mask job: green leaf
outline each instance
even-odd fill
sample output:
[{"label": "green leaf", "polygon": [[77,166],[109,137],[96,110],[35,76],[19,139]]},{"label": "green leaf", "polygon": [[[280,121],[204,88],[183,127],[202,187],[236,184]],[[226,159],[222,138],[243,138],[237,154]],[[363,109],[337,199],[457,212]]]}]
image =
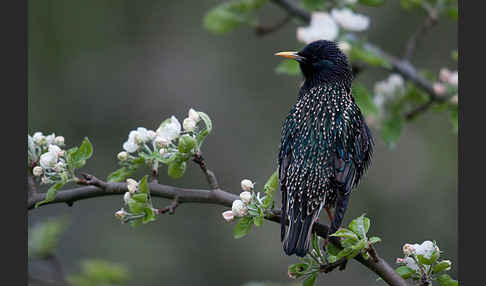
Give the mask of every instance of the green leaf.
[{"label": "green leaf", "polygon": [[126,267],[121,265],[101,260],[86,260],[82,261],[81,266],[81,272],[78,274],[68,276],[69,285],[74,286],[82,286],[105,285],[123,285],[128,278],[128,271]]},{"label": "green leaf", "polygon": [[359,254],[368,246],[368,243],[366,239],[360,239],[355,245],[351,246],[351,247],[353,251],[345,257],[349,258],[347,259],[352,259]]},{"label": "green leaf", "polygon": [[383,5],[385,2],[385,0],[359,0],[359,3],[363,5],[370,6],[375,6],[375,7]]},{"label": "green leaf", "polygon": [[370,244],[374,244],[382,241],[381,238],[375,236],[370,238],[368,239],[370,240],[368,240]]},{"label": "green leaf", "polygon": [[263,204],[265,209],[267,209],[273,201],[274,191],[278,188],[279,180],[278,175],[278,171],[275,171],[270,177],[267,181],[264,186],[264,191],[266,195],[265,199]]},{"label": "green leaf", "polygon": [[388,61],[371,51],[366,50],[363,48],[356,45],[352,45],[352,47],[350,51],[349,52],[349,56],[351,60],[351,61],[364,62],[372,66],[379,67],[388,68],[386,69],[391,69],[391,65]]},{"label": "green leaf", "polygon": [[30,257],[35,256],[43,258],[43,257],[47,257],[52,254],[55,250],[58,244],[61,235],[67,227],[67,223],[65,219],[57,217],[55,218],[51,218],[45,221],[38,224],[28,231],[28,256]]},{"label": "green leaf", "polygon": [[318,10],[324,8],[324,0],[301,0],[302,6],[306,9],[311,11]]},{"label": "green leaf", "polygon": [[336,255],[329,255],[327,258],[328,262],[331,263],[335,263],[338,259]]},{"label": "green leaf", "polygon": [[253,223],[256,225],[254,226],[260,227],[263,223],[263,216],[259,216],[261,215],[253,217]]},{"label": "green leaf", "polygon": [[179,138],[178,145],[178,150],[182,153],[188,153],[193,149],[196,144],[196,141],[191,135],[185,134]]},{"label": "green leaf", "polygon": [[441,261],[433,266],[433,274],[439,273],[448,270],[450,267],[450,262],[446,261]]},{"label": "green leaf", "polygon": [[80,147],[78,148],[71,148],[67,154],[67,161],[69,165],[76,169],[81,168],[85,164],[87,159],[91,157],[93,152],[93,148],[91,143],[87,137],[85,137]]},{"label": "green leaf", "polygon": [[455,50],[451,52],[451,58],[455,61],[457,62],[458,60],[458,52],[459,51]]},{"label": "green leaf", "polygon": [[432,263],[431,259],[428,258],[421,254],[420,254],[418,255],[417,256],[417,260],[418,260],[420,264],[425,265],[432,265]]},{"label": "green leaf", "polygon": [[198,113],[201,119],[205,126],[203,130],[197,134],[196,138],[197,144],[197,149],[199,149],[202,143],[207,136],[212,130],[212,122],[210,118],[206,113],[202,112],[199,111]]},{"label": "green leaf", "polygon": [[61,181],[56,183],[49,188],[46,194],[46,196],[44,200],[36,203],[35,208],[43,204],[53,201],[56,195],[57,191],[63,187],[66,182],[65,181]]},{"label": "green leaf", "polygon": [[126,180],[134,171],[135,170],[131,170],[126,167],[122,167],[122,168],[116,170],[108,175],[107,180],[109,182],[122,182]]},{"label": "green leaf", "polygon": [[337,237],[341,237],[355,239],[353,240],[358,241],[359,239],[356,233],[350,230],[346,229],[342,228],[344,229],[340,229],[334,233],[328,236],[333,237],[331,236]]},{"label": "green leaf", "polygon": [[401,266],[397,268],[396,267],[395,272],[399,275],[404,279],[407,279],[411,277],[416,272],[413,269],[407,266]]},{"label": "green leaf", "polygon": [[129,212],[135,214],[139,214],[144,213],[144,210],[147,204],[133,200],[128,202]]},{"label": "green leaf", "polygon": [[145,194],[149,194],[148,179],[148,175],[146,175],[140,180],[139,184],[139,188],[140,192]]},{"label": "green leaf", "polygon": [[336,256],[338,260],[344,257],[346,257],[351,254],[353,253],[354,249],[351,247],[347,247],[343,249],[336,255]]},{"label": "green leaf", "polygon": [[423,3],[424,0],[400,0],[400,3],[403,9],[409,10],[414,8],[421,7],[422,7]]},{"label": "green leaf", "polygon": [[184,175],[186,167],[186,162],[181,162],[177,160],[173,160],[175,161],[171,161],[168,165],[168,175],[173,178],[176,179],[180,178]]},{"label": "green leaf", "polygon": [[362,112],[364,116],[371,115],[376,115],[378,114],[378,110],[372,98],[371,94],[366,87],[362,84],[355,84],[357,85],[353,85],[353,96],[355,100],[356,103]]},{"label": "green leaf", "polygon": [[304,280],[302,285],[305,286],[311,286],[315,285],[315,284],[317,277],[318,273],[316,272],[313,273],[313,274]]},{"label": "green leaf", "polygon": [[444,274],[439,277],[438,278],[437,280],[441,286],[456,286],[458,285],[458,281],[453,279],[447,274]]},{"label": "green leaf", "polygon": [[148,199],[148,197],[147,193],[137,193],[139,194],[134,194],[130,197],[134,200],[141,203],[146,203]]},{"label": "green leaf", "polygon": [[365,217],[364,214],[359,217],[351,221],[351,222],[348,226],[353,232],[357,234],[359,238],[366,238],[366,234],[368,231],[370,227],[370,222],[369,218]]},{"label": "green leaf", "polygon": [[142,220],[143,221],[141,222],[145,224],[156,220],[156,217],[151,207],[145,207],[144,210],[145,215]]},{"label": "green leaf", "polygon": [[265,0],[236,0],[222,3],[211,9],[205,16],[203,22],[204,27],[209,31],[215,34],[220,35],[225,34],[232,31],[243,24],[254,24],[256,20],[253,12],[261,7],[265,2]]},{"label": "green leaf", "polygon": [[458,7],[452,7],[450,8],[449,8],[447,12],[450,18],[457,21],[458,19]]},{"label": "green leaf", "polygon": [[383,125],[381,128],[381,136],[383,140],[390,148],[394,148],[401,134],[403,126],[403,119],[399,114],[395,114],[385,120],[384,119]]},{"label": "green leaf", "polygon": [[284,60],[280,62],[275,69],[275,72],[278,74],[297,75],[301,74],[301,71],[298,62],[294,60]]},{"label": "green leaf", "polygon": [[339,253],[340,249],[336,247],[333,243],[328,243],[327,248],[327,252],[331,255],[335,256]]},{"label": "green leaf", "polygon": [[241,238],[247,235],[249,232],[253,223],[253,218],[251,217],[246,216],[246,217],[241,218],[236,225],[234,229],[234,238],[237,239]]}]

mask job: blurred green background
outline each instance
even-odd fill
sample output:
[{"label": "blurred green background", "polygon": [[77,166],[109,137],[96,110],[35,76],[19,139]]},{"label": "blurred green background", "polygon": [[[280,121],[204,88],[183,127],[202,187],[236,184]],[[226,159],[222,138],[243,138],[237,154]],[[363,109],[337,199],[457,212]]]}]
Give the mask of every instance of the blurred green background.
[{"label": "blurred green background", "polygon": [[[88,136],[94,145],[94,154],[83,170],[102,178],[118,167],[116,157],[130,130],[140,126],[155,130],[162,120],[174,114],[182,121],[190,107],[206,112],[213,119],[214,129],[202,149],[210,167],[217,175],[222,188],[238,194],[240,179],[251,178],[260,188],[276,167],[281,124],[296,97],[301,78],[275,74],[274,67],[281,61],[272,54],[277,51],[299,49],[302,45],[296,42],[296,22],[271,35],[259,38],[248,26],[226,36],[214,36],[203,29],[202,20],[207,10],[222,1],[101,1],[57,1],[29,1],[29,131],[53,132],[65,136],[68,147],[79,144],[84,136]],[[120,224],[113,214],[122,204],[121,196],[80,201],[72,207],[57,204],[29,211],[29,227],[52,216],[67,215],[71,223],[61,240],[57,252],[66,273],[78,272],[80,259],[99,258],[125,264],[130,270],[131,278],[126,285],[241,285],[250,280],[288,282],[287,267],[298,259],[285,256],[280,242],[279,225],[268,221],[241,240],[233,240],[233,225],[225,223],[221,216],[224,207],[192,204],[181,205],[173,216],[163,215],[156,222],[136,228]],[[401,245],[435,239],[447,258],[455,262],[451,276],[457,277],[457,137],[452,131],[447,115],[429,112],[406,126],[401,138],[394,150],[387,149],[375,131],[377,144],[373,165],[352,197],[344,224],[365,212],[372,220],[371,234],[381,236],[384,241],[376,246],[378,251],[391,265],[401,254]],[[388,1],[384,7],[359,10],[372,18],[367,38],[392,54],[401,55],[406,41],[422,20],[421,12],[407,13],[400,9],[397,1]],[[457,48],[457,23],[445,19],[419,44],[413,63],[436,73],[442,67],[454,68],[455,64],[450,58],[450,51]],[[379,285],[374,274],[353,260],[344,273],[337,271],[320,278],[317,285]],[[198,167],[191,164],[182,180],[174,180],[163,175],[160,182],[185,187],[206,188],[206,182]],[[269,2],[260,14],[263,23],[270,24],[284,16],[283,11]],[[386,73],[372,68],[357,78],[371,89],[374,82],[386,78]],[[155,199],[156,206],[164,206],[168,201]],[[42,270],[34,268],[32,275],[42,275]]]}]

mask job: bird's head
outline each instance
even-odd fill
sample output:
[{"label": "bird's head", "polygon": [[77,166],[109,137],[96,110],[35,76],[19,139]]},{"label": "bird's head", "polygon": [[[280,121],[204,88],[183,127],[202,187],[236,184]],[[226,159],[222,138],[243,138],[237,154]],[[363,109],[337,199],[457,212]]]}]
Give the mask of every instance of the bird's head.
[{"label": "bird's head", "polygon": [[346,56],[338,47],[334,42],[325,40],[318,40],[306,45],[301,51],[295,52],[280,52],[275,54],[275,55],[296,60],[299,64],[302,72],[306,80],[310,83],[317,83],[339,81],[350,83],[352,78],[352,73]]}]

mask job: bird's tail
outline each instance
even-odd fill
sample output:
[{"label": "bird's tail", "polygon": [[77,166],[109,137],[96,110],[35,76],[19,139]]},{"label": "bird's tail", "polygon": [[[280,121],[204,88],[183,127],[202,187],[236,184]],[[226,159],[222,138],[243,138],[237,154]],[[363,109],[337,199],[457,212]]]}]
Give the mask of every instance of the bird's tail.
[{"label": "bird's tail", "polygon": [[309,247],[312,236],[311,234],[314,223],[315,223],[321,209],[317,209],[314,214],[308,214],[297,211],[297,215],[293,215],[294,210],[290,210],[289,221],[289,226],[287,234],[284,240],[283,247],[286,254],[289,255],[295,254],[300,257],[304,257],[308,252]]}]

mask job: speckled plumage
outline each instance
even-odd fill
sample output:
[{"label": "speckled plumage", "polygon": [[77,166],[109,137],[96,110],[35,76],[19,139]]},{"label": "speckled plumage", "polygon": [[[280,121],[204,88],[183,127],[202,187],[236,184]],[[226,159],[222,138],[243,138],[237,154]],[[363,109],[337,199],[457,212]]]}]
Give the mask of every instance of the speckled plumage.
[{"label": "speckled plumage", "polygon": [[[289,229],[285,237],[285,224],[282,224],[282,239],[284,239],[284,250],[289,255],[305,256],[308,250],[312,226],[318,217],[322,207],[336,207],[335,217],[331,225],[330,233],[335,232],[341,224],[351,191],[359,182],[363,174],[370,164],[373,148],[373,139],[361,113],[351,94],[351,73],[345,57],[332,42],[321,41],[320,46],[304,48],[300,53],[308,58],[315,56],[312,61],[300,62],[305,78],[296,103],[289,112],[282,129],[279,157],[279,175],[282,194],[282,214],[290,220]],[[332,57],[339,57],[335,61]]]}]

